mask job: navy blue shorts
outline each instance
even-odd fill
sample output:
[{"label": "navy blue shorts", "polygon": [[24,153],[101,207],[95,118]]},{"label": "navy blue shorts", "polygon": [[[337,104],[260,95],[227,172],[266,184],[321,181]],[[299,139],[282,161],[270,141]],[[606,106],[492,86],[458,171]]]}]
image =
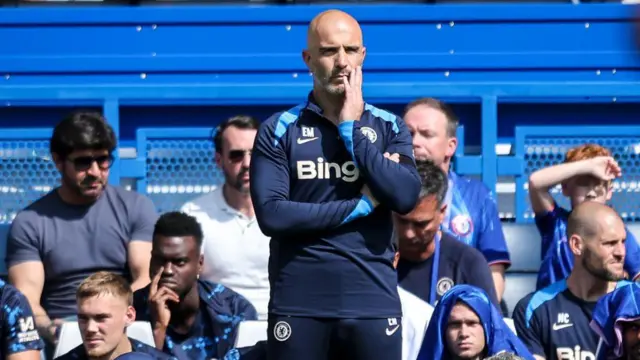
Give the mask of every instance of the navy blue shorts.
[{"label": "navy blue shorts", "polygon": [[377,319],[336,319],[297,317],[270,315],[268,323],[267,360],[274,360],[402,360],[402,329],[401,318]]}]

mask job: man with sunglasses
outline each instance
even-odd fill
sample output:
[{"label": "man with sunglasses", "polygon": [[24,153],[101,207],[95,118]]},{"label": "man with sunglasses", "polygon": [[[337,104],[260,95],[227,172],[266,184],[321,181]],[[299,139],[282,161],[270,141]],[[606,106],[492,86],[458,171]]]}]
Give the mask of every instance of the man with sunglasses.
[{"label": "man with sunglasses", "polygon": [[184,205],[182,211],[196,218],[201,225],[204,235],[202,249],[204,261],[201,278],[230,288],[239,293],[252,303],[257,310],[259,318],[266,319],[270,288],[268,278],[269,238],[264,235],[257,224],[249,189],[249,169],[253,145],[260,123],[251,116],[234,116],[219,124],[214,137],[215,161],[224,178],[224,183],[212,191]]},{"label": "man with sunglasses", "polygon": [[27,297],[35,315],[36,326],[47,343],[47,355],[53,355],[51,350],[57,341],[57,334],[62,321],[76,315],[75,290],[86,277],[99,270],[109,271],[123,275],[132,281],[134,290],[149,284],[149,269],[152,233],[157,216],[153,203],[147,197],[108,184],[109,171],[113,163],[113,153],[117,146],[114,132],[100,113],[76,112],[61,121],[54,129],[50,144],[51,156],[61,176],[61,185],[19,212],[12,224],[7,242],[6,262],[9,273],[9,281]]}]

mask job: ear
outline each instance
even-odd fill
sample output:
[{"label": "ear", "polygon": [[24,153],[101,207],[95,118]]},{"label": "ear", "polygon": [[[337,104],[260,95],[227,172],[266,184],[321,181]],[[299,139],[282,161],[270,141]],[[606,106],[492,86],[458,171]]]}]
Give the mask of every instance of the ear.
[{"label": "ear", "polygon": [[447,142],[447,146],[446,155],[448,158],[452,158],[454,156],[457,149],[458,142],[456,137],[450,137]]},{"label": "ear", "polygon": [[128,306],[126,313],[125,326],[128,327],[135,322],[136,318],[136,312],[134,307],[132,306]]},{"label": "ear", "polygon": [[582,256],[584,249],[584,240],[578,235],[573,234],[568,240],[569,246],[569,247],[572,253],[576,256]]},{"label": "ear", "polygon": [[218,168],[221,169],[223,168],[222,163],[222,157],[220,153],[216,152],[215,155],[215,162]]},{"label": "ear", "polygon": [[363,46],[362,49],[362,65],[361,65],[362,67],[366,58],[367,50],[367,48]]},{"label": "ear", "polygon": [[203,266],[204,258],[203,254],[200,254],[198,262],[198,275],[199,273],[200,275],[203,270]]},{"label": "ear", "polygon": [[64,163],[64,159],[61,157],[56,153],[51,153],[52,159],[58,171],[61,173],[63,172]]},{"label": "ear", "polygon": [[446,203],[443,203],[440,208],[439,211],[438,215],[439,219],[438,223],[440,224],[443,222],[448,206]]},{"label": "ear", "polygon": [[313,73],[313,71],[311,63],[311,55],[309,51],[309,50],[306,49],[302,51],[301,55],[304,62],[309,70],[309,71]]},{"label": "ear", "polygon": [[607,188],[606,198],[606,202],[607,201],[611,200],[613,192],[613,181],[610,181]]}]

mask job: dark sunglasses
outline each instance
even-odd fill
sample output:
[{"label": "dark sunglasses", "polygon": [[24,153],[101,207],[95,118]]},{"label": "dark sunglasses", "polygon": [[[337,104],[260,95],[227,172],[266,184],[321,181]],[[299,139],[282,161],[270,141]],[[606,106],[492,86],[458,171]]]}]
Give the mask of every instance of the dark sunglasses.
[{"label": "dark sunglasses", "polygon": [[76,171],[85,171],[91,168],[95,161],[101,170],[107,170],[112,166],[113,162],[113,155],[101,155],[99,156],[80,156],[73,158],[69,158],[66,160],[72,163]]},{"label": "dark sunglasses", "polygon": [[253,150],[230,150],[228,154],[229,160],[232,162],[240,162],[244,160],[245,154],[251,155],[252,151]]}]

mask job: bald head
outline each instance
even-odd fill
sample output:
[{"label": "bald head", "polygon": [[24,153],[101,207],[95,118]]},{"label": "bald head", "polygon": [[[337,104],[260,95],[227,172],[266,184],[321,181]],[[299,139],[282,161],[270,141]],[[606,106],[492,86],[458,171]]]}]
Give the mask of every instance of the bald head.
[{"label": "bald head", "polygon": [[615,210],[608,206],[594,201],[587,201],[580,204],[573,209],[569,217],[567,227],[567,239],[576,234],[586,241],[587,240],[594,238],[608,229],[624,228],[624,224],[622,220]]},{"label": "bald head", "polygon": [[335,10],[328,10],[317,15],[310,23],[307,36],[307,49],[303,51],[303,59],[314,79],[314,93],[319,91],[342,101],[341,97],[344,93],[344,81],[354,69],[362,65],[367,51],[363,45],[363,35],[359,24],[353,17],[343,11]]},{"label": "bald head", "polygon": [[338,34],[343,34],[347,33],[359,40],[360,45],[362,45],[362,32],[359,24],[351,15],[339,10],[327,10],[317,15],[311,22],[308,28],[307,39],[307,46],[309,49],[316,48],[321,45],[322,42],[334,37]]}]

